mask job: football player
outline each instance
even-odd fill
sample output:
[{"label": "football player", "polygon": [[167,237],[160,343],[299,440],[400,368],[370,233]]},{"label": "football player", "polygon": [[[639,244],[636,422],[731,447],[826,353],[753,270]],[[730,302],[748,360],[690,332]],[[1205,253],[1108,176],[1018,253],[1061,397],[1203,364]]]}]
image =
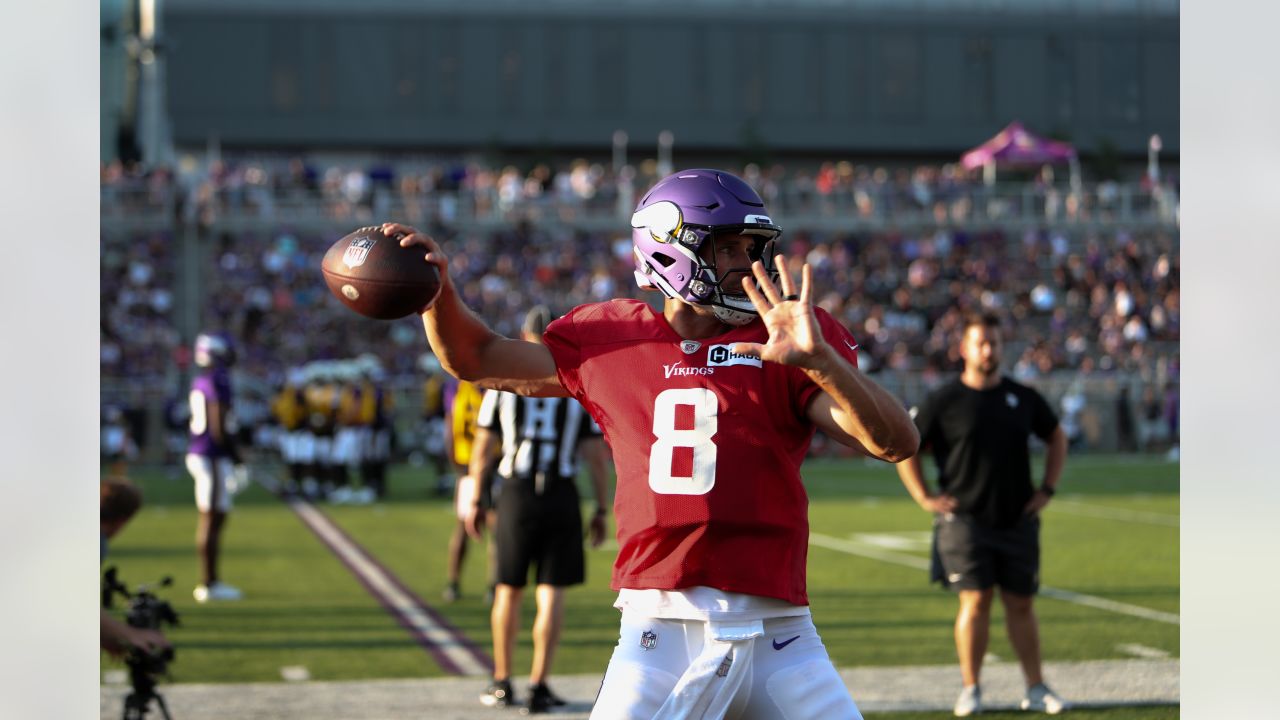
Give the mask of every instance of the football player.
[{"label": "football player", "polygon": [[448,259],[432,239],[411,227],[387,223],[383,232],[405,234],[401,244],[421,246],[444,278],[440,298],[423,316],[427,338],[446,371],[484,386],[534,396],[572,396],[580,401],[603,430],[618,470],[614,506],[619,551],[611,580],[622,615],[620,636],[593,711],[593,718],[722,717],[728,712],[751,718],[860,718],[860,713],[827,654],[810,616],[806,591],[807,499],[799,471],[815,429],[871,457],[894,463],[915,454],[920,440],[908,413],[895,398],[857,370],[857,342],[830,314],[814,306],[811,269],[803,265],[799,287],[788,269],[774,265],[780,229],[752,187],[731,173],[689,169],[664,178],[642,197],[631,220],[636,280],[666,295],[661,310],[639,301],[621,299],[579,306],[548,326],[543,345],[496,335],[466,306],[448,276]]},{"label": "football player", "polygon": [[394,406],[391,394],[384,388],[385,372],[376,356],[368,355],[358,359],[361,374],[359,416],[363,448],[361,456],[361,476],[366,499],[384,500],[386,495],[386,476],[392,448],[392,414]]},{"label": "football player", "polygon": [[232,504],[233,474],[244,475],[243,465],[234,440],[232,413],[232,391],[230,369],[235,359],[230,340],[222,334],[201,333],[194,342],[194,362],[199,371],[193,379],[189,395],[190,417],[186,465],[195,483],[195,500],[200,513],[197,531],[197,548],[201,563],[202,582],[194,589],[193,595],[198,602],[239,600],[242,596],[241,590],[219,580],[218,564],[221,539]]},{"label": "football player", "polygon": [[293,496],[300,491],[305,475],[306,464],[310,461],[305,459],[303,453],[306,413],[305,399],[303,395],[303,387],[305,383],[305,371],[301,368],[291,368],[287,373],[285,383],[272,402],[272,411],[280,428],[280,455],[287,467],[288,475],[282,492],[287,496]]}]

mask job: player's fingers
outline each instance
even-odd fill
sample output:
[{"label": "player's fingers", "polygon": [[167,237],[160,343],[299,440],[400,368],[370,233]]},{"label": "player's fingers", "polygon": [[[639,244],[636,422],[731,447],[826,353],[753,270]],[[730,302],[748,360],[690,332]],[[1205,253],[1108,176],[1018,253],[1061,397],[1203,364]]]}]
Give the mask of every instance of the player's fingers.
[{"label": "player's fingers", "polygon": [[799,302],[810,305],[812,297],[812,274],[811,267],[807,262],[802,265],[802,277],[801,288],[799,294]]},{"label": "player's fingers", "polygon": [[401,247],[409,247],[415,245],[428,248],[430,250],[438,252],[439,248],[433,238],[426,234],[414,232],[416,233],[398,235],[398,241]]},{"label": "player's fingers", "polygon": [[793,300],[799,298],[795,288],[795,284],[790,274],[789,266],[786,260],[785,256],[780,256],[776,264],[778,271],[780,285],[784,300]]},{"label": "player's fingers", "polygon": [[748,298],[752,303],[758,314],[763,316],[772,308],[772,304],[768,302],[757,288],[754,281],[751,277],[742,277],[742,287]]},{"label": "player's fingers", "polygon": [[732,352],[738,355],[744,355],[759,358],[764,346],[759,343],[738,342],[733,345]]},{"label": "player's fingers", "polygon": [[779,304],[782,300],[778,290],[764,269],[763,264],[759,261],[752,262],[752,272],[765,298],[769,301],[770,307]]},{"label": "player's fingers", "polygon": [[413,228],[394,224],[386,224],[383,228],[384,234],[397,239],[401,247],[419,246],[427,249],[429,253],[440,254],[440,247],[432,237]]},{"label": "player's fingers", "polygon": [[422,234],[419,230],[412,226],[393,222],[384,222],[380,227],[383,233],[389,237],[393,237],[397,235],[409,235]]}]

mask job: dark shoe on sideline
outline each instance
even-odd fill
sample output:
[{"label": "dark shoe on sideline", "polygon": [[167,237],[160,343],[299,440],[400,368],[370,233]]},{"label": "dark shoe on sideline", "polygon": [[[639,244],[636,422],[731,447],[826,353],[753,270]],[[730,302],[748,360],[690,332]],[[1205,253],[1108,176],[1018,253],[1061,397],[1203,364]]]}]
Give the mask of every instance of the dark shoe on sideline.
[{"label": "dark shoe on sideline", "polygon": [[509,680],[497,680],[495,679],[480,697],[481,704],[491,707],[509,707],[515,704],[516,700]]},{"label": "dark shoe on sideline", "polygon": [[552,707],[561,706],[568,704],[564,700],[553,694],[548,685],[542,683],[530,687],[530,697],[525,707],[521,708],[521,714],[539,714],[549,712]]}]

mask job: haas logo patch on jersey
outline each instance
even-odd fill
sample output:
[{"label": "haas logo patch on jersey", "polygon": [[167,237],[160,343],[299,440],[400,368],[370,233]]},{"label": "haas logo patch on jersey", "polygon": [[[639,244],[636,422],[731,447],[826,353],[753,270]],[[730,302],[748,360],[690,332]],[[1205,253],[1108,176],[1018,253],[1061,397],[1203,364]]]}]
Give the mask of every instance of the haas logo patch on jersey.
[{"label": "haas logo patch on jersey", "polygon": [[746,365],[757,367],[762,367],[762,360],[757,357],[732,352],[732,344],[712,345],[708,350],[707,367]]}]

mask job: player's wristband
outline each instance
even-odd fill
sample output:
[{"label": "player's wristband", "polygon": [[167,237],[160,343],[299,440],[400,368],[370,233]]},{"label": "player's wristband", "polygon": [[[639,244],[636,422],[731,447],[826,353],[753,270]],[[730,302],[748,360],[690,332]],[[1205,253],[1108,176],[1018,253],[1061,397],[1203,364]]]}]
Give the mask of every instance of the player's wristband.
[{"label": "player's wristband", "polygon": [[1054,496],[1056,492],[1055,488],[1047,485],[1043,485],[1038,489],[1045,494],[1050,497]]}]

